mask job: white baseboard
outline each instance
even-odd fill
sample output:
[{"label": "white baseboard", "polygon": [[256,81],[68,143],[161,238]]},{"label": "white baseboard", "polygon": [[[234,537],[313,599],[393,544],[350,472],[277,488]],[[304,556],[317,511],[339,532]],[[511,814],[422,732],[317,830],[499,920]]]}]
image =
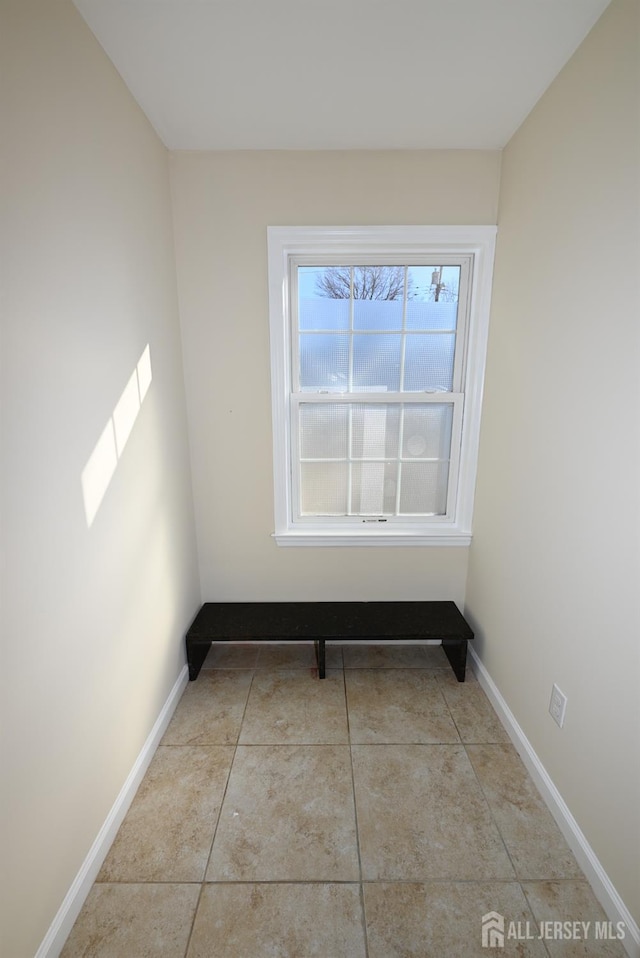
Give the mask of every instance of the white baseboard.
[{"label": "white baseboard", "polygon": [[150,763],[188,681],[188,667],[184,665],[160,713],[120,792],[39,948],[34,958],[54,958],[58,957],[88,895]]},{"label": "white baseboard", "polygon": [[611,923],[623,922],[626,930],[625,939],[621,942],[630,958],[640,958],[640,928],[630,913],[569,809],[485,667],[473,649],[468,646],[473,669],[481,686],[487,695],[571,849]]}]

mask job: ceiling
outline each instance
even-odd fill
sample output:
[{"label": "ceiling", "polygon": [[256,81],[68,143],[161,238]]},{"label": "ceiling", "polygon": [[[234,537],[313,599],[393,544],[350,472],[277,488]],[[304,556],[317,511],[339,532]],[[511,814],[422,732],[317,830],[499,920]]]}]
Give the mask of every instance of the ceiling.
[{"label": "ceiling", "polygon": [[74,0],[78,8],[167,147],[174,150],[293,149],[499,149],[504,146],[605,9],[610,0]]}]

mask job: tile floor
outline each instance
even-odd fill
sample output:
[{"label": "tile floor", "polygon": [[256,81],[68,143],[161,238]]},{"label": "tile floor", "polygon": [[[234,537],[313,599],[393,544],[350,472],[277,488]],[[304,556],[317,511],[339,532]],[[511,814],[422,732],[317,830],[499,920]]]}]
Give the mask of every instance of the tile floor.
[{"label": "tile floor", "polygon": [[[542,921],[605,921],[604,914],[473,674],[458,684],[439,646],[327,647],[327,680],[316,679],[313,646],[219,646],[213,648],[197,681],[188,686],[63,951],[62,958],[448,958],[502,954],[506,956],[624,956],[617,941],[540,940],[536,937]],[[522,937],[507,939],[502,950],[482,948],[481,917],[493,910]]]}]

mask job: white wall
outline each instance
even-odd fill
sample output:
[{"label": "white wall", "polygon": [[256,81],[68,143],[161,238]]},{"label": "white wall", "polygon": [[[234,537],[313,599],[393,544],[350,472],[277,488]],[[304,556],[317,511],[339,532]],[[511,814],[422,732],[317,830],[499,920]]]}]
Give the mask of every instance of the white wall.
[{"label": "white wall", "polygon": [[202,592],[204,600],[387,599],[448,598],[463,602],[467,562],[467,549],[278,548],[270,536],[274,529],[266,231],[268,225],[495,224],[500,156],[492,152],[398,152],[284,152],[173,154],[171,158],[180,306],[183,335]]},{"label": "white wall", "polygon": [[[2,5],[3,174],[2,511],[2,775],[3,801],[1,953],[9,958],[32,958],[92,844],[184,665],[183,634],[199,603],[166,151],[69,0],[10,0]],[[146,344],[150,347],[153,379],[101,505],[90,528],[85,515],[81,474]]]},{"label": "white wall", "polygon": [[[471,548],[466,608],[478,631],[476,649],[629,910],[640,920],[640,622],[638,596],[640,573],[639,337],[640,189],[639,9],[638,0],[615,0],[508,145],[503,156],[497,252],[473,544]],[[565,727],[560,731],[547,712],[553,681],[569,696]]]}]

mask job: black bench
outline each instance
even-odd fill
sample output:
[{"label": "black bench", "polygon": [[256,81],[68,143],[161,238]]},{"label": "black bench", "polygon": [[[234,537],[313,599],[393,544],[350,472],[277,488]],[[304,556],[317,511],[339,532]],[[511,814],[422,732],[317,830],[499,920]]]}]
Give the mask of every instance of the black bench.
[{"label": "black bench", "polygon": [[213,642],[253,641],[292,642],[314,641],[319,678],[325,678],[325,640],[363,641],[390,640],[442,640],[442,646],[459,682],[465,681],[467,642],[473,639],[474,634],[453,601],[419,601],[377,602],[238,602],[204,603],[186,634],[186,648],[190,682],[196,679]]}]

